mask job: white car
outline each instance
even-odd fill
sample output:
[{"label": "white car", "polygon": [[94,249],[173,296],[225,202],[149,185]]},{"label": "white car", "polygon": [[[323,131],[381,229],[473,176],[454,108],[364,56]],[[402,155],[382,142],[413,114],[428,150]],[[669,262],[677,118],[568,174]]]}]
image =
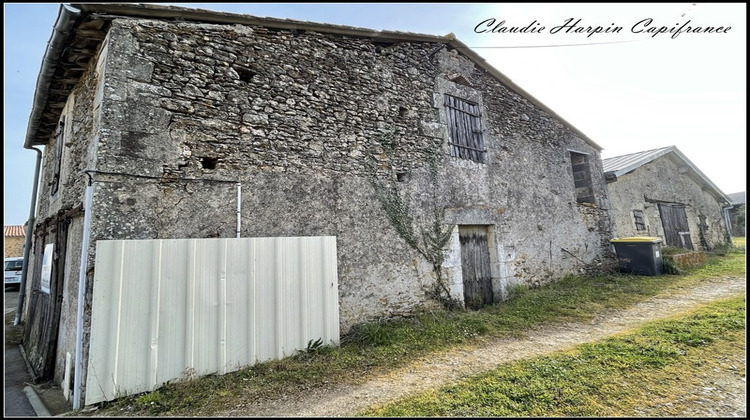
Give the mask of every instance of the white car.
[{"label": "white car", "polygon": [[10,258],[5,258],[4,261],[5,283],[5,287],[10,287],[18,289],[20,288],[23,262],[23,257],[12,257]]}]

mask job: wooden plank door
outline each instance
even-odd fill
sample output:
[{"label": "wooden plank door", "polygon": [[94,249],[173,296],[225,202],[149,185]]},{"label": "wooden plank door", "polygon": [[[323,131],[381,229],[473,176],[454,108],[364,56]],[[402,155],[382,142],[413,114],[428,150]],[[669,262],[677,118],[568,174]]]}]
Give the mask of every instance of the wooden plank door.
[{"label": "wooden plank door", "polygon": [[[68,228],[70,223],[70,219],[57,219],[56,223],[45,225],[36,234],[34,251],[35,255],[35,265],[31,279],[32,283],[32,292],[29,296],[28,305],[27,325],[24,331],[24,345],[27,355],[27,361],[34,375],[33,382],[50,380],[54,378],[56,362],[59,327],[65,279],[64,275],[67,249]],[[52,267],[49,291],[42,291],[41,280],[43,257],[46,244],[54,244],[54,252],[52,258]]]},{"label": "wooden plank door", "polygon": [[486,226],[459,226],[459,236],[461,248],[461,257],[464,291],[464,300],[467,307],[471,309],[477,309],[493,303],[493,294],[487,230]]},{"label": "wooden plank door", "polygon": [[690,231],[684,205],[678,204],[659,204],[660,215],[665,234],[666,245],[670,246],[686,248],[687,249],[694,250],[690,235]]}]

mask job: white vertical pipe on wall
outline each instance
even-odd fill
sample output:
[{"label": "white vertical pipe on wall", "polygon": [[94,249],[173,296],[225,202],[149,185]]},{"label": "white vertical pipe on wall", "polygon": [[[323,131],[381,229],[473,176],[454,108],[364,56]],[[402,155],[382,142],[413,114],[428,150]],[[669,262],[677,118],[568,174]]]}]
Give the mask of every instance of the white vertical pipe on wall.
[{"label": "white vertical pipe on wall", "polygon": [[83,368],[82,352],[83,342],[83,324],[86,290],[86,275],[88,263],[89,243],[89,235],[91,220],[91,214],[93,190],[93,180],[90,174],[87,173],[89,180],[85,192],[84,209],[84,217],[79,276],[76,326],[75,349],[74,383],[73,396],[73,409],[78,411],[81,407],[81,379]]},{"label": "white vertical pipe on wall", "polygon": [[26,280],[28,272],[29,257],[32,244],[32,237],[35,219],[36,209],[36,204],[38,192],[39,178],[41,167],[42,151],[33,147],[28,148],[37,152],[34,174],[34,178],[32,196],[29,213],[29,218],[27,219],[22,270],[21,279],[21,283],[19,287],[19,297],[13,326],[19,325],[22,315],[25,297],[26,285]]},{"label": "white vertical pipe on wall", "polygon": [[241,227],[241,183],[237,183],[237,218],[236,237],[240,239]]}]

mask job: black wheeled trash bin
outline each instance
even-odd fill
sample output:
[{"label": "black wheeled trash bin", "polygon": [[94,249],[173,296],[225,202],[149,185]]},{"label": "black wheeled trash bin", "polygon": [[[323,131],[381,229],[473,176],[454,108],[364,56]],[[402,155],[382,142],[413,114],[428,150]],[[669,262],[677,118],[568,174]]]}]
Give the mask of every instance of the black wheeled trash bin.
[{"label": "black wheeled trash bin", "polygon": [[663,262],[661,249],[662,239],[657,237],[626,237],[624,238],[616,238],[609,241],[613,244],[619,263],[620,271],[632,274],[654,276],[663,274]]}]

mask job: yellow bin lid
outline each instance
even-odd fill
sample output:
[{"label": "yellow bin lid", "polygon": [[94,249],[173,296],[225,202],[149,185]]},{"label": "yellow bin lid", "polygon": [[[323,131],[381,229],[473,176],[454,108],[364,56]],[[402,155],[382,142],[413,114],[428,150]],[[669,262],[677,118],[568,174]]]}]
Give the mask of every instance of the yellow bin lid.
[{"label": "yellow bin lid", "polygon": [[662,242],[662,239],[658,237],[627,237],[623,238],[616,238],[609,241],[613,243],[618,242],[616,243],[625,242],[646,242],[655,243]]}]

